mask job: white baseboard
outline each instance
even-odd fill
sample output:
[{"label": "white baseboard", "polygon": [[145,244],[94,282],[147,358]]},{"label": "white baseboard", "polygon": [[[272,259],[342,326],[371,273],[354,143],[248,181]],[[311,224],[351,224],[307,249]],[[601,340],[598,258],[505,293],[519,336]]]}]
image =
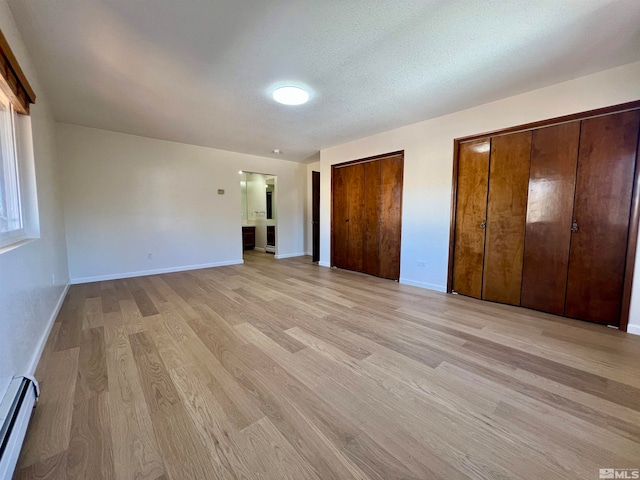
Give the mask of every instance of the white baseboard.
[{"label": "white baseboard", "polygon": [[259,247],[254,247],[255,252],[256,251],[263,252],[263,253],[265,252],[265,248]]},{"label": "white baseboard", "polygon": [[330,264],[329,262],[319,261],[318,264],[320,266],[330,268]]},{"label": "white baseboard", "polygon": [[627,333],[636,335],[640,335],[640,325],[628,325],[627,328]]},{"label": "white baseboard", "polygon": [[69,282],[64,288],[58,299],[55,307],[48,320],[48,323],[45,331],[37,344],[36,349],[29,365],[27,374],[30,375],[34,374],[53,326],[63,304],[70,286]]},{"label": "white baseboard", "polygon": [[446,287],[441,285],[434,284],[416,281],[405,278],[400,278],[399,283],[412,286],[423,288],[436,291],[446,293]]},{"label": "white baseboard", "polygon": [[303,252],[299,252],[301,253],[293,253],[289,254],[275,255],[275,259],[282,259],[296,257],[304,256],[306,254]]},{"label": "white baseboard", "polygon": [[72,285],[100,281],[114,280],[128,278],[143,276],[177,272],[202,269],[209,268],[242,264],[245,262],[241,259],[240,260],[236,260],[194,265],[183,266],[141,271],[114,274],[77,278],[73,278],[70,282]]}]

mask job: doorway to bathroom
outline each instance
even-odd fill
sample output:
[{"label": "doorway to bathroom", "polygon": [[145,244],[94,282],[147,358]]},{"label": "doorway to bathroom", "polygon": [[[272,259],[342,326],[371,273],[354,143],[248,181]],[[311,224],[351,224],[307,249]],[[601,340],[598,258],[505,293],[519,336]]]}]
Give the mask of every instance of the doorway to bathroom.
[{"label": "doorway to bathroom", "polygon": [[262,253],[273,257],[277,252],[277,194],[276,190],[277,180],[275,175],[262,173],[241,171],[240,176],[241,198],[242,234],[243,256],[249,252],[253,255]]}]

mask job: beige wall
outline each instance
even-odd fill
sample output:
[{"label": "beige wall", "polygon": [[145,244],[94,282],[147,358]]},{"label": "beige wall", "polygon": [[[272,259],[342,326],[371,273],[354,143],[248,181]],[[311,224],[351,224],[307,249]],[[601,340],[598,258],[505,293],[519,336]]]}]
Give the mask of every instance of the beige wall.
[{"label": "beige wall", "polygon": [[[306,166],[299,163],[272,159],[77,126],[58,124],[58,150],[64,173],[63,187],[70,275],[73,283],[237,263],[242,263],[240,170],[252,172],[266,172],[277,175],[277,209],[278,213],[277,258],[304,254],[304,211]],[[225,189],[225,195],[218,195],[218,189]]]},{"label": "beige wall", "polygon": [[[456,138],[640,99],[640,62],[620,67],[444,116],[425,121],[327,149],[321,150],[321,265],[328,266],[330,259],[330,207],[331,203],[330,172],[333,164],[399,150],[405,150],[402,228],[401,282],[445,292],[447,272],[452,178],[453,140]],[[635,286],[632,307],[631,331],[640,334],[640,281]],[[640,266],[635,271],[640,274]]]},{"label": "beige wall", "polygon": [[68,275],[64,224],[58,182],[58,170],[55,143],[55,123],[48,106],[45,93],[40,86],[34,70],[5,0],[0,0],[0,27],[26,76],[36,93],[38,101],[32,107],[30,116],[33,144],[31,162],[35,168],[36,194],[39,217],[39,228],[30,228],[39,237],[19,247],[0,253],[0,398],[13,375],[32,374],[68,283]]}]

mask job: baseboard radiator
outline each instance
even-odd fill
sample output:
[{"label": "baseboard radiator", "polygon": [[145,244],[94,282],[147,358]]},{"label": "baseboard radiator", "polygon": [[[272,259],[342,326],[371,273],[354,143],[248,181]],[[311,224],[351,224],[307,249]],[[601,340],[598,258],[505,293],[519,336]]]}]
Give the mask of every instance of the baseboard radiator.
[{"label": "baseboard radiator", "polygon": [[31,377],[14,377],[9,386],[0,406],[0,480],[10,480],[14,472],[32,413],[39,397],[39,387],[37,381]]}]

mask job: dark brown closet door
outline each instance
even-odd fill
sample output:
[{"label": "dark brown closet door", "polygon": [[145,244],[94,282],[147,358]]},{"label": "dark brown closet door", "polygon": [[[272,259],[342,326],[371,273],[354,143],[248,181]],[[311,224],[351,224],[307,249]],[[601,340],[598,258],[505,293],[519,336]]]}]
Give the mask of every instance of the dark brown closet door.
[{"label": "dark brown closet door", "polygon": [[565,312],[566,316],[615,325],[619,324],[632,194],[640,118],[640,111],[631,111],[584,120],[582,124],[576,186],[576,193],[573,216],[578,228],[572,235]]},{"label": "dark brown closet door", "polygon": [[484,249],[485,243],[485,230],[489,167],[490,139],[483,139],[459,145],[456,205],[456,220],[454,242],[453,290],[458,293],[477,298],[481,298]]},{"label": "dark brown closet door", "polygon": [[373,275],[379,275],[379,266],[380,258],[379,253],[380,207],[381,168],[381,160],[364,163],[364,207],[363,230],[363,257],[362,272]]},{"label": "dark brown closet door", "polygon": [[346,268],[351,270],[362,271],[363,262],[364,204],[364,164],[357,164],[349,167],[344,167],[347,194],[348,212],[347,225],[348,223],[348,244]]},{"label": "dark brown closet door", "polygon": [[524,252],[523,271],[521,295],[521,305],[527,307],[560,315],[564,314],[564,308],[571,233],[571,227],[575,188],[576,171],[580,133],[580,121],[543,128],[533,131]]},{"label": "dark brown closet door", "polygon": [[525,226],[532,132],[528,131],[491,138],[490,183],[487,208],[487,225],[485,251],[483,285],[483,299],[515,305],[519,305],[521,288]]},{"label": "dark brown closet door", "polygon": [[349,233],[348,226],[348,222],[349,214],[345,174],[346,168],[334,168],[332,171],[332,221],[331,229],[332,233],[332,265],[341,268],[347,268]]},{"label": "dark brown closet door", "polygon": [[380,217],[379,276],[385,278],[399,280],[400,274],[401,228],[402,202],[403,170],[403,155],[397,155],[381,159]]}]

